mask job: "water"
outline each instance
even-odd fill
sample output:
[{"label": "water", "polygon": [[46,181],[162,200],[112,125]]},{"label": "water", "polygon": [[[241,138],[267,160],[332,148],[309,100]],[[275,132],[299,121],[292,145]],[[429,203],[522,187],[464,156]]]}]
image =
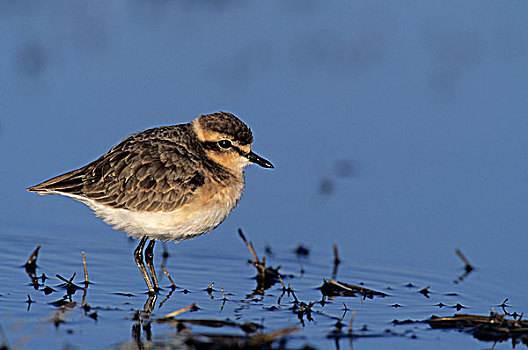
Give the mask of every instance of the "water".
[{"label": "water", "polygon": [[[461,335],[454,339],[452,334],[440,331],[432,332],[426,324],[394,326],[392,320],[423,320],[432,315],[449,316],[455,313],[454,306],[459,303],[466,307],[462,312],[486,314],[491,306],[500,304],[504,297],[511,296],[494,284],[501,279],[491,271],[474,271],[462,283],[454,284],[453,280],[462,272],[460,267],[434,271],[431,266],[389,266],[373,261],[368,264],[358,263],[343,250],[337,272],[337,280],[355,284],[364,283],[367,287],[387,293],[388,297],[369,299],[338,297],[321,304],[314,304],[311,323],[304,317],[302,322],[293,311],[293,298],[286,295],[278,303],[282,288],[278,282],[262,295],[255,293],[254,269],[246,263],[249,253],[233,231],[221,229],[215,235],[169,248],[170,256],[163,263],[179,287],[158,307],[170,291],[170,282],[162,275],[161,284],[164,288],[158,298],[152,317],[159,317],[193,303],[198,305],[200,311],[183,314],[179,318],[210,318],[254,322],[263,326],[267,332],[295,325],[301,330],[288,340],[288,346],[295,348],[308,344],[323,348],[333,345],[333,340],[328,338],[339,319],[347,329],[352,311],[357,311],[353,326],[360,347],[387,345],[406,347],[443,347],[446,341],[459,345],[468,341]],[[3,318],[2,325],[12,346],[16,348],[43,346],[47,348],[71,346],[109,347],[131,342],[134,312],[142,309],[147,297],[144,284],[131,256],[135,243],[109,230],[90,235],[77,229],[63,227],[63,231],[81,238],[60,244],[65,238],[58,232],[26,229],[21,232],[11,228],[2,255],[5,268],[1,278]],[[318,302],[322,297],[319,289],[324,279],[332,279],[333,261],[332,252],[312,248],[308,257],[298,257],[291,247],[271,247],[273,255],[266,259],[273,266],[281,264],[286,283],[291,285],[299,301]],[[78,305],[61,316],[63,322],[56,327],[54,322],[58,308],[49,305],[66,294],[55,272],[68,279],[76,271],[76,282],[81,285],[84,279],[80,251],[86,252],[89,275],[92,282],[85,296],[78,290],[72,298]],[[45,273],[50,278],[44,283],[57,291],[48,295],[32,289],[22,267],[24,260],[19,251],[32,252],[33,242],[42,243],[37,274]],[[173,339],[175,331],[165,324],[153,324],[151,338],[155,341]],[[205,290],[213,281],[215,290],[212,299]],[[426,286],[431,286],[428,298],[418,292]],[[83,299],[92,309],[87,313],[80,306]],[[29,307],[25,302],[28,294],[33,302]],[[223,302],[221,286],[229,299]],[[341,339],[342,346],[348,346],[348,339]],[[96,321],[87,315],[97,313]],[[215,332],[233,332],[221,328]],[[161,257],[162,249],[157,249],[157,256]],[[489,276],[494,280],[481,281]],[[447,305],[439,309],[439,302]],[[264,250],[257,246],[259,255]],[[219,252],[218,245],[226,248]]]},{"label": "water", "polygon": [[[431,329],[426,324],[394,325],[393,320],[425,320],[432,315],[453,316],[457,302],[466,307],[459,312],[486,315],[508,297],[509,312],[528,310],[525,255],[527,218],[527,80],[526,4],[402,2],[392,4],[364,1],[350,3],[288,2],[154,2],[126,1],[89,5],[58,1],[42,5],[19,2],[0,3],[0,141],[2,193],[0,204],[0,325],[11,348],[104,347],[134,346],[134,315],[146,302],[145,286],[132,257],[136,242],[106,226],[81,204],[62,198],[26,193],[24,188],[91,161],[128,134],[153,126],[186,122],[199,114],[220,110],[233,112],[250,125],[255,135],[254,150],[277,166],[271,171],[252,166],[247,172],[247,189],[240,205],[216,231],[193,241],[168,245],[170,256],[163,262],[161,246],[156,246],[156,265],[162,261],[179,288],[159,307],[171,288],[162,274],[162,287],[152,317],[159,317],[195,302],[200,310],[179,315],[183,318],[216,318],[259,323],[267,333],[295,325],[301,330],[287,337],[288,348],[337,346],[329,336],[340,318],[346,332],[352,311],[356,310],[353,326],[355,348],[489,348],[493,344],[474,340],[469,334]],[[256,286],[254,268],[245,261],[251,256],[235,232],[242,227],[261,255],[269,245],[273,253],[266,261],[282,269],[300,301],[321,301],[321,281],[332,277],[333,260],[332,245],[337,243],[341,260],[336,280],[384,291],[389,297],[363,300],[343,297],[313,306],[312,321],[297,319],[291,295],[277,302],[283,288],[276,283],[260,299],[250,296]],[[95,321],[79,307],[84,294],[78,290],[72,298],[79,305],[61,316],[65,322],[56,327],[52,321],[58,309],[50,304],[65,295],[56,274],[69,279],[75,271],[78,284],[83,280],[81,252],[85,250],[91,282],[84,299],[98,315]],[[33,289],[22,265],[38,244],[42,244],[37,271],[50,277],[45,283],[57,291],[49,295]],[[182,336],[167,324],[152,324],[153,341],[180,341]],[[453,283],[465,270],[454,249],[459,247],[477,268],[460,283]],[[208,329],[192,326],[193,332],[238,333],[230,329]],[[310,249],[309,257],[298,258],[293,251],[300,244]],[[214,281],[214,300],[203,290]],[[429,299],[417,291],[429,285]],[[348,338],[340,339],[339,347],[349,347]],[[226,291],[228,300],[223,304],[220,286]]]}]

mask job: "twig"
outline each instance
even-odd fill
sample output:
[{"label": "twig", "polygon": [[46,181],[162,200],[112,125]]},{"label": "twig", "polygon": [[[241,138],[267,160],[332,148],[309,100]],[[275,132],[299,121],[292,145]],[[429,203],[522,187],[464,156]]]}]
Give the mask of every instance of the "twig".
[{"label": "twig", "polygon": [[249,249],[252,256],[255,262],[259,262],[260,261],[253,246],[251,242],[248,242],[244,234],[243,233],[242,229],[239,228],[238,231],[239,235],[244,242],[248,249]]},{"label": "twig", "polygon": [[336,265],[340,264],[341,261],[340,261],[338,253],[338,249],[337,244],[335,244],[333,245],[334,259],[334,265]]},{"label": "twig", "polygon": [[82,251],[82,257],[84,270],[85,282],[84,280],[85,285],[88,285],[89,283],[87,267],[85,253],[86,252]]},{"label": "twig", "polygon": [[83,305],[84,307],[85,303],[87,294],[87,289],[86,287],[83,291],[83,297],[82,295],[81,305]]},{"label": "twig", "polygon": [[505,298],[501,304],[499,305],[502,309],[504,313],[504,314],[509,315],[509,314],[506,310],[507,304],[507,300],[508,302],[509,298]]},{"label": "twig", "polygon": [[37,247],[32,253],[29,257],[25,264],[25,266],[31,265],[32,264],[36,264],[36,263],[38,256],[39,251],[41,247],[41,245],[38,245]]},{"label": "twig", "polygon": [[26,272],[28,275],[32,280],[32,282],[35,287],[35,289],[38,289],[38,281],[36,276],[37,262],[38,254],[41,247],[41,245],[38,245],[38,246],[32,253],[24,265]]},{"label": "twig", "polygon": [[71,280],[68,280],[60,275],[59,274],[55,274],[57,275],[55,276],[64,282],[69,286],[71,286],[77,289],[85,290],[87,288],[76,285],[72,282],[74,278],[76,275],[76,273],[74,273],[70,279]]},{"label": "twig", "polygon": [[292,292],[291,293],[292,297],[293,296],[295,303],[298,303],[299,301],[296,296],[293,290],[293,288],[292,290],[289,283],[287,290],[288,290],[288,293]]},{"label": "twig", "polygon": [[455,252],[459,258],[463,261],[465,265],[465,269],[468,273],[474,269],[474,268],[467,258],[466,257],[461,251],[461,250],[457,248],[456,247]]},{"label": "twig", "polygon": [[281,284],[283,288],[283,292],[284,290],[285,292],[286,288],[281,275],[279,274],[278,273],[278,277]]},{"label": "twig", "polygon": [[429,298],[429,292],[430,286],[427,286],[425,287],[420,290],[419,289],[419,293],[423,294],[426,298]]},{"label": "twig", "polygon": [[332,275],[332,279],[336,279],[337,277],[337,275],[338,267],[341,261],[340,260],[338,254],[338,249],[337,244],[334,244],[333,247],[334,257],[334,261]]},{"label": "twig", "polygon": [[66,283],[66,293],[70,296],[74,294],[77,289],[86,290],[86,287],[83,287],[79,286],[72,282],[75,277],[77,274],[75,271],[69,280],[56,273],[57,278]]},{"label": "twig", "polygon": [[[76,272],[74,272],[72,276],[69,281],[68,281],[64,279],[62,280],[67,281],[65,282],[69,284],[73,284],[72,282],[76,275]],[[57,275],[57,277],[62,278],[60,275]]]},{"label": "twig", "polygon": [[222,285],[220,286],[223,297],[224,302],[226,300],[227,300],[224,290]]},{"label": "twig", "polygon": [[214,298],[214,295],[212,294],[213,290],[214,282],[212,282],[205,290],[213,301]]},{"label": "twig", "polygon": [[175,283],[174,282],[169,274],[163,265],[164,264],[160,264],[161,267],[163,271],[168,278],[171,283],[171,288],[175,289],[176,287]]},{"label": "twig", "polygon": [[160,317],[160,319],[164,319],[171,318],[187,311],[196,306],[195,302],[185,307]]},{"label": "twig", "polygon": [[222,299],[222,304],[220,309],[219,312],[220,313],[222,312],[226,302],[229,299],[227,299],[222,285],[220,286],[223,298]]}]

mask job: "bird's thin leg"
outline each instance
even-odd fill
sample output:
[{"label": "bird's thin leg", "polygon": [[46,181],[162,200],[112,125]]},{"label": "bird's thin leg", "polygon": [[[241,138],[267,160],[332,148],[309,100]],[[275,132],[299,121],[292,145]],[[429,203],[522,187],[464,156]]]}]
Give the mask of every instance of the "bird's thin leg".
[{"label": "bird's thin leg", "polygon": [[149,293],[153,294],[155,293],[155,289],[153,287],[144,264],[143,257],[143,249],[145,244],[147,240],[147,236],[144,236],[136,248],[134,252],[134,257],[137,265],[147,285],[149,292]]},{"label": "bird's thin leg", "polygon": [[150,292],[144,306],[144,310],[143,311],[149,315],[150,315],[153,310],[157,299],[157,295]]},{"label": "bird's thin leg", "polygon": [[151,277],[154,288],[156,292],[160,290],[155,270],[153,262],[154,252],[154,246],[156,242],[155,240],[150,240],[150,241],[145,250],[145,261],[150,272]]}]

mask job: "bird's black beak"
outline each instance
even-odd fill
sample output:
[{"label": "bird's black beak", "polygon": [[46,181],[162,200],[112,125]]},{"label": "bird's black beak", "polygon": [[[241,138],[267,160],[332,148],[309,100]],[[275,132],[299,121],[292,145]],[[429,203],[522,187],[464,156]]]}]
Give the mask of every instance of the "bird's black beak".
[{"label": "bird's black beak", "polygon": [[249,160],[250,162],[255,163],[265,168],[274,168],[274,166],[267,160],[259,156],[253,152],[249,152],[246,156]]}]

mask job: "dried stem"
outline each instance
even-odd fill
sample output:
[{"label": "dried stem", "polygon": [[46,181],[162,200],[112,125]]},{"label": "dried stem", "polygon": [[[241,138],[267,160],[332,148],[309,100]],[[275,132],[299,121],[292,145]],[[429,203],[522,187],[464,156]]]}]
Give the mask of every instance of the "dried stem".
[{"label": "dried stem", "polygon": [[248,242],[244,234],[243,233],[242,229],[239,228],[238,231],[239,235],[242,239],[249,250],[255,262],[259,262],[260,261],[253,246],[251,242]]},{"label": "dried stem", "polygon": [[32,264],[36,264],[36,259],[37,261],[39,251],[41,247],[41,245],[38,245],[37,247],[32,253],[29,257],[25,264],[26,266]]},{"label": "dried stem", "polygon": [[281,275],[279,274],[278,273],[278,277],[281,284],[283,288],[283,292],[284,290],[285,292],[286,288]]},{"label": "dried stem", "polygon": [[170,313],[163,316],[159,319],[164,319],[171,318],[187,311],[196,306],[196,304],[194,303],[185,307]]},{"label": "dried stem", "polygon": [[338,249],[337,244],[335,244],[333,245],[334,259],[334,265],[336,265],[340,264],[341,261],[340,261],[338,253]]},{"label": "dried stem", "polygon": [[292,288],[291,290],[290,284],[289,284],[287,289],[290,294],[291,292],[292,297],[293,296],[295,303],[298,303],[299,301],[296,296],[293,290]]},{"label": "dried stem", "polygon": [[461,250],[457,248],[456,247],[455,252],[460,259],[464,262],[466,272],[469,272],[473,270],[474,268],[467,258],[466,257],[461,251]]},{"label": "dried stem", "polygon": [[163,264],[160,264],[161,267],[163,271],[168,278],[171,283],[171,288],[176,288],[176,286],[173,280],[170,275],[167,271]]},{"label": "dried stem", "polygon": [[87,267],[85,253],[86,252],[82,251],[82,256],[84,271],[85,281],[85,285],[88,285],[89,283],[89,281]]}]

